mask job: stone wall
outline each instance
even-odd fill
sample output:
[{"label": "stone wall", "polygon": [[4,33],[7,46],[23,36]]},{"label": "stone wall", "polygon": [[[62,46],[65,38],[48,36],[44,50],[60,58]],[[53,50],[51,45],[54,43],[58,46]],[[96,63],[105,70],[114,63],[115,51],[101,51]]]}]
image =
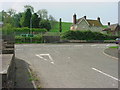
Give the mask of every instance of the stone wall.
[{"label": "stone wall", "polygon": [[43,36],[43,42],[46,43],[55,43],[60,41],[60,36]]},{"label": "stone wall", "polygon": [[16,68],[15,64],[15,60],[14,45],[14,36],[8,35],[7,36],[3,35],[2,38],[1,42],[3,43],[1,45],[0,43],[1,50],[2,52],[0,56],[2,57],[0,60],[1,63],[2,61],[2,68],[1,66],[2,70],[0,70],[0,76],[2,79],[2,88],[9,89],[11,88],[14,89],[15,83],[15,79],[16,73],[14,72],[16,72],[15,68],[16,70],[15,66]]},{"label": "stone wall", "polygon": [[13,54],[3,54],[2,57],[2,72],[1,70],[0,74],[2,77],[2,88],[8,88],[6,89],[10,88],[14,88],[15,82],[15,66],[16,68],[15,63],[15,55]]}]

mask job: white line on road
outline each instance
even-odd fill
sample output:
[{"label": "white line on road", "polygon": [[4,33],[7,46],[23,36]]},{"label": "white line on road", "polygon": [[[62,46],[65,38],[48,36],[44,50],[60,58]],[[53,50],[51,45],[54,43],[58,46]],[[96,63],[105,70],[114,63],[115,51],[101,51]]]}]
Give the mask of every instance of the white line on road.
[{"label": "white line on road", "polygon": [[118,61],[118,58],[112,56],[107,54],[103,51],[103,54],[114,59],[117,59]]},{"label": "white line on road", "polygon": [[118,78],[112,76],[101,71],[95,68],[91,68],[94,70],[100,73],[113,79],[117,81],[120,81]]},{"label": "white line on road", "polygon": [[[54,64],[54,62],[50,54],[36,54],[36,56],[46,61],[49,61],[50,59],[50,63],[53,64]],[[42,56],[48,56],[49,58],[49,60],[48,60],[44,57]]]},{"label": "white line on road", "polygon": [[35,55],[42,59],[46,61],[48,60],[44,58],[40,55]]},{"label": "white line on road", "polygon": [[84,46],[82,45],[75,45],[73,46],[79,47],[80,46]]},{"label": "white line on road", "polygon": [[93,46],[98,46],[96,44],[92,44],[94,45],[90,45]]}]

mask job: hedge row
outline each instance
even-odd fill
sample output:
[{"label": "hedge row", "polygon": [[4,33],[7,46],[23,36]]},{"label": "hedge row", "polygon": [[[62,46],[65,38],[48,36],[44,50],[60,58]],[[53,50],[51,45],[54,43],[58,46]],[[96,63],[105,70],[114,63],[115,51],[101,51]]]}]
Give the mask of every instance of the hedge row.
[{"label": "hedge row", "polygon": [[72,40],[113,40],[117,38],[117,36],[111,36],[104,34],[103,34],[99,32],[85,31],[68,31],[66,32],[61,34],[61,36],[63,39]]},{"label": "hedge row", "polygon": [[39,35],[35,35],[32,37],[27,37],[19,36],[15,36],[15,42],[18,43],[41,43],[42,41],[42,35],[38,34]]},{"label": "hedge row", "polygon": [[27,27],[22,27],[24,28],[14,28],[15,33],[16,35],[25,34],[29,34],[27,33],[32,32],[36,34],[48,32],[47,31],[46,29],[35,28],[31,28],[31,29]]}]

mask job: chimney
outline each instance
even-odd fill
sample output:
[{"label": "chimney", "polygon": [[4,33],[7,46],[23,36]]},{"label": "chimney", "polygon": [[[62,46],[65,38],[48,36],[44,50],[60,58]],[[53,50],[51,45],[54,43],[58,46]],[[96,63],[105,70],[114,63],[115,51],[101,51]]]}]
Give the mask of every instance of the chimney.
[{"label": "chimney", "polygon": [[76,18],[76,14],[74,14],[73,17],[73,24],[76,24],[77,23]]},{"label": "chimney", "polygon": [[99,17],[97,19],[100,23],[100,17]]},{"label": "chimney", "polygon": [[108,26],[110,26],[110,22],[108,22]]},{"label": "chimney", "polygon": [[86,19],[86,16],[83,17]]}]

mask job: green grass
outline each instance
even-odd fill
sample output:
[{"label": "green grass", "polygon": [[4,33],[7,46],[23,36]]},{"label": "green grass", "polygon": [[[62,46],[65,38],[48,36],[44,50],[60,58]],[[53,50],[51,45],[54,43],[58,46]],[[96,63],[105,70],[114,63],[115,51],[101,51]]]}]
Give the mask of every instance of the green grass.
[{"label": "green grass", "polygon": [[103,25],[104,30],[105,28],[109,28],[108,27],[107,25]]},{"label": "green grass", "polygon": [[[66,32],[66,31],[70,30],[70,26],[73,24],[69,22],[62,22],[62,32]],[[59,32],[59,22],[57,22],[57,23],[54,27],[54,28],[49,31],[51,32]]]},{"label": "green grass", "polygon": [[111,48],[120,48],[117,46],[110,46],[112,47],[108,47]]}]

